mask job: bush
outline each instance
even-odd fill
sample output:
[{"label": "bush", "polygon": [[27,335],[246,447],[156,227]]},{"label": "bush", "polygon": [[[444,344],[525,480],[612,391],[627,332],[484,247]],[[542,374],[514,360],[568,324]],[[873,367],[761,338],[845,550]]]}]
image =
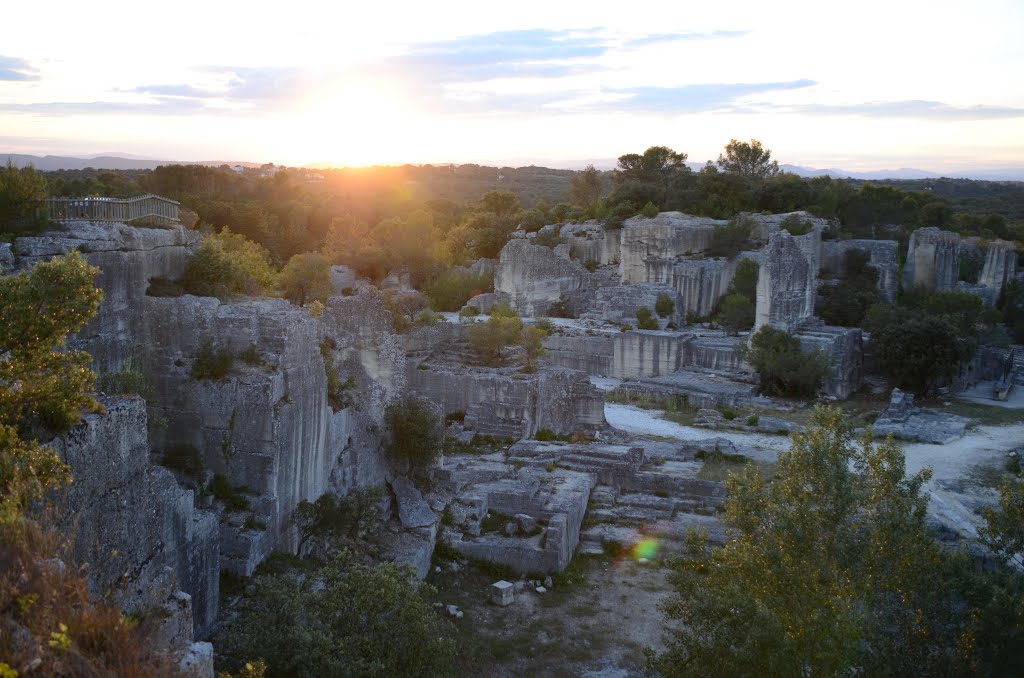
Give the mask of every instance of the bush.
[{"label": "bush", "polygon": [[429,300],[431,306],[435,311],[454,312],[459,310],[473,297],[482,293],[493,291],[493,274],[481,274],[477,275],[467,272],[452,270],[447,270],[434,277],[423,286],[423,291]]},{"label": "bush", "polygon": [[781,223],[780,227],[784,230],[788,231],[791,235],[796,236],[804,235],[808,233],[812,230],[813,226],[811,222],[803,219],[795,214],[787,216]]},{"label": "bush", "polygon": [[208,489],[215,499],[222,501],[227,509],[231,511],[246,511],[250,509],[249,501],[234,488],[230,484],[226,476],[222,474],[215,474],[211,480]]},{"label": "bush", "polygon": [[314,502],[304,500],[298,503],[289,521],[297,529],[299,536],[296,555],[301,556],[308,541],[313,538],[322,541],[325,547],[334,550],[344,542],[365,539],[380,521],[380,506],[384,491],[382,486],[353,489],[347,496],[341,497],[328,492]]},{"label": "bush", "polygon": [[196,379],[212,379],[216,380],[224,378],[230,371],[233,365],[233,357],[228,347],[216,345],[213,340],[208,338],[201,344],[193,361],[191,372],[191,376]]},{"label": "bush", "polygon": [[167,449],[162,456],[162,464],[167,467],[178,471],[197,479],[202,477],[205,466],[200,451],[192,445],[183,443],[174,445]]},{"label": "bush", "polygon": [[761,392],[767,395],[811,397],[817,393],[829,370],[829,362],[826,356],[816,349],[803,353],[798,339],[783,331],[765,326],[751,337],[750,346],[741,348],[741,355],[753,366],[760,376]]},{"label": "bush", "polygon": [[877,288],[878,271],[868,265],[870,254],[863,250],[855,249],[846,252],[844,256],[845,279],[835,285],[824,286],[819,290],[823,300],[817,305],[816,311],[828,324],[852,327],[860,326],[869,308],[881,301],[881,295]]},{"label": "bush", "polygon": [[326,341],[320,344],[320,350],[324,363],[327,382],[327,392],[328,402],[333,411],[337,412],[353,405],[352,392],[357,385],[352,377],[342,383],[340,374],[334,363],[331,342]]},{"label": "bush", "polygon": [[261,356],[257,346],[253,344],[239,354],[240,359],[247,364],[253,366],[262,366],[266,364],[266,362]]},{"label": "bush", "polygon": [[237,618],[228,625],[219,646],[232,670],[255,656],[266,661],[268,678],[282,677],[309,678],[327,676],[455,676],[456,646],[450,625],[431,608],[436,592],[428,585],[417,581],[409,567],[388,563],[375,566],[365,565],[355,554],[344,551],[322,570],[302,575],[287,573],[274,577],[260,576],[253,581],[255,592],[241,599]]},{"label": "bush", "polygon": [[658,296],[655,305],[655,311],[659,317],[665,318],[671,316],[674,311],[674,303],[667,292],[661,292]]},{"label": "bush", "polygon": [[712,257],[733,257],[747,247],[754,224],[754,220],[744,217],[735,217],[727,225],[715,227],[708,252]]},{"label": "bush", "polygon": [[556,247],[561,244],[560,229],[559,225],[547,230],[541,229],[531,241],[534,245],[544,246],[552,248]]},{"label": "bush", "polygon": [[201,245],[189,260],[181,283],[188,293],[200,296],[214,296],[222,298],[238,294],[255,296],[269,293],[274,287],[276,275],[270,261],[270,255],[264,248],[225,228],[221,233],[205,235]]},{"label": "bush", "polygon": [[720,304],[717,317],[718,321],[728,333],[735,336],[741,331],[746,331],[753,327],[755,320],[756,308],[753,301],[741,294],[734,293],[725,297]]},{"label": "bush", "polygon": [[752,301],[756,299],[756,292],[759,274],[759,266],[757,262],[751,259],[742,259],[738,264],[732,282],[730,283],[729,294],[740,294]]},{"label": "bush", "polygon": [[502,362],[502,351],[507,347],[520,342],[523,330],[523,325],[518,315],[503,315],[506,311],[497,304],[492,309],[492,314],[487,322],[471,324],[466,330],[466,337],[470,348],[484,365],[491,366],[500,366]]},{"label": "bush", "polygon": [[285,298],[300,306],[304,306],[308,303],[315,301],[324,302],[334,290],[329,275],[329,262],[321,254],[310,252],[297,254],[292,257],[280,273],[280,283],[283,289]]},{"label": "bush", "polygon": [[389,406],[385,414],[386,424],[392,435],[392,441],[388,451],[393,458],[406,462],[412,468],[427,466],[440,456],[443,443],[443,432],[440,419],[429,404],[413,396],[409,396]]},{"label": "bush", "polygon": [[591,259],[587,261],[584,265],[587,270],[592,273],[596,271],[599,266],[599,262]]},{"label": "bush", "polygon": [[652,202],[648,201],[641,209],[641,213],[644,217],[651,218],[655,217],[659,214],[659,210],[657,205]]},{"label": "bush", "polygon": [[650,309],[646,307],[641,307],[636,311],[637,323],[637,328],[643,330],[657,330],[659,326]]}]

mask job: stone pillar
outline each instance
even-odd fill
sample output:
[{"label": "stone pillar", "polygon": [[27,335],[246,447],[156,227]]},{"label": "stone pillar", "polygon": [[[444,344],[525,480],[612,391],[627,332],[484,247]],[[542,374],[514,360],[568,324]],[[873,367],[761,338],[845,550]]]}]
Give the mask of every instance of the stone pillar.
[{"label": "stone pillar", "polygon": [[816,228],[805,235],[793,236],[787,231],[781,230],[771,234],[760,266],[757,289],[755,330],[766,325],[792,333],[813,316],[820,245],[820,230]]},{"label": "stone pillar", "polygon": [[960,238],[958,234],[930,227],[915,230],[911,235],[907,259],[903,274],[903,288],[908,290],[916,286],[923,286],[930,292],[940,292],[953,291],[959,278]]},{"label": "stone pillar", "polygon": [[1002,240],[995,240],[990,243],[986,253],[985,263],[979,280],[979,284],[996,289],[998,294],[1010,280],[1014,278],[1018,261],[1018,255],[1014,243]]}]

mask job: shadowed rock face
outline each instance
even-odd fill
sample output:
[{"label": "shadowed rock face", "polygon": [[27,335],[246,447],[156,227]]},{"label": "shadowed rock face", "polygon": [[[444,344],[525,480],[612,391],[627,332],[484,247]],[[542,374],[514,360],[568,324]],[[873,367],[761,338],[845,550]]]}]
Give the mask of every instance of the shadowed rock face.
[{"label": "shadowed rock face", "polygon": [[39,262],[78,249],[90,264],[101,268],[95,284],[104,291],[104,297],[97,314],[70,343],[75,348],[87,351],[92,355],[94,368],[98,372],[119,370],[131,355],[147,320],[142,303],[151,277],[179,278],[183,272],[188,259],[199,238],[197,233],[185,230],[180,226],[167,229],[136,228],[125,224],[73,222],[66,225],[66,230],[49,232],[38,236],[16,238],[14,250],[18,253],[17,268],[23,270]]},{"label": "shadowed rock face", "polygon": [[[69,467],[74,479],[66,495],[65,515],[73,527],[75,561],[88,564],[89,589],[97,594],[106,594],[127,612],[160,609],[167,611],[167,620],[161,630],[170,649],[181,648],[191,640],[193,629],[200,638],[211,632],[218,608],[220,562],[218,521],[215,514],[193,508],[193,491],[180,488],[171,471],[150,463],[146,432],[146,405],[138,397],[105,399],[106,414],[85,416],[79,425],[50,444]],[[182,598],[179,588],[189,595]]]},{"label": "shadowed rock face", "polygon": [[820,231],[816,229],[804,235],[794,237],[784,230],[773,233],[765,250],[759,272],[757,289],[755,330],[765,325],[792,332],[812,318],[816,293],[816,282],[818,270],[818,254],[820,247]]},{"label": "shadowed rock face", "polygon": [[986,255],[984,266],[978,282],[982,285],[997,290],[997,294],[1002,291],[1006,284],[1015,278],[1018,259],[1018,255],[1014,243],[1002,240],[995,240],[990,243]]},{"label": "shadowed rock face", "polygon": [[959,276],[960,238],[958,234],[932,227],[916,229],[910,236],[907,260],[904,266],[903,281],[904,289],[910,289],[916,286],[922,286],[931,292],[944,292],[954,290]]},{"label": "shadowed rock face", "polygon": [[517,310],[524,315],[543,315],[551,306],[559,301],[566,295],[588,286],[589,272],[577,262],[560,256],[551,248],[534,245],[523,239],[513,239],[502,249],[495,273],[495,291],[508,294]]},{"label": "shadowed rock face", "polygon": [[843,267],[846,252],[857,249],[866,251],[870,256],[869,265],[879,271],[878,288],[883,298],[890,303],[894,303],[898,287],[898,278],[897,241],[891,240],[833,240],[821,242],[821,267],[834,274],[845,275]]}]

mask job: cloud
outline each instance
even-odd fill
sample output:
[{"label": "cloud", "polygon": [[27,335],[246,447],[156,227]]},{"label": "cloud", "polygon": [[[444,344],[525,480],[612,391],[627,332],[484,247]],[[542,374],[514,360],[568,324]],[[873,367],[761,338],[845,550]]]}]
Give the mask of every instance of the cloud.
[{"label": "cloud", "polygon": [[144,114],[167,115],[195,112],[203,107],[199,102],[173,98],[158,98],[158,101],[137,102],[92,101],[88,102],[48,102],[25,104],[0,104],[0,111],[42,114],[56,116],[119,114]]},{"label": "cloud", "polygon": [[39,80],[38,71],[26,60],[14,57],[9,57],[0,55],[0,81],[30,81]]},{"label": "cloud", "polygon": [[623,44],[628,47],[640,47],[652,44],[698,40],[708,40],[741,37],[748,35],[750,31],[733,31],[719,30],[717,31],[703,32],[681,33],[653,34],[637,38],[633,38],[626,40]]},{"label": "cloud", "polygon": [[970,121],[1024,117],[1024,108],[1019,108],[981,105],[958,107],[941,102],[922,100],[908,100],[904,101],[876,102],[837,105],[819,104],[779,107],[787,111],[816,115],[847,115],[894,118],[934,119]]}]

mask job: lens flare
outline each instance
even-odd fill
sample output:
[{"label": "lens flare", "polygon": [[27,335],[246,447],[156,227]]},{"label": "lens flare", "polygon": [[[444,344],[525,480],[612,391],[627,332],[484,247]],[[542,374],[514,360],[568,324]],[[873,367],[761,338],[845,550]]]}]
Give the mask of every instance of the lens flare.
[{"label": "lens flare", "polygon": [[659,548],[659,540],[652,537],[646,537],[633,546],[633,557],[637,559],[653,560],[657,555]]}]

